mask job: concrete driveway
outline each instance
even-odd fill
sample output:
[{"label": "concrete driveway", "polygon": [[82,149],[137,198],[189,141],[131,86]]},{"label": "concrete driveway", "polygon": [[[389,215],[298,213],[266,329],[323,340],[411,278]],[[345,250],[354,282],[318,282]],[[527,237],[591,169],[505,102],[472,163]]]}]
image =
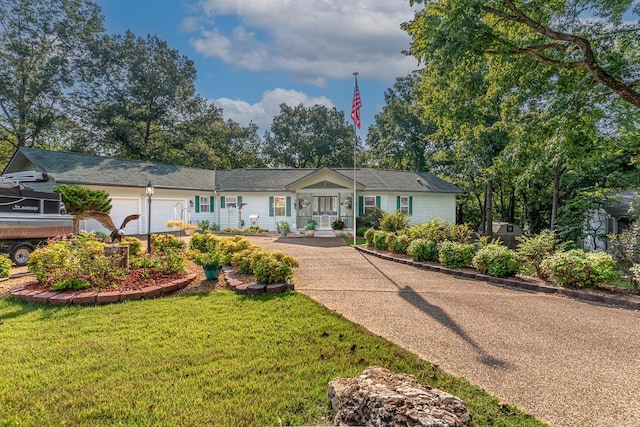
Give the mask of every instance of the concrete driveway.
[{"label": "concrete driveway", "polygon": [[422,270],[361,254],[343,243],[342,239],[274,238],[251,238],[262,247],[285,251],[301,260],[297,274],[296,289],[372,332],[384,337],[452,373],[466,378],[494,395],[555,426],[609,426],[640,427],[640,312],[595,305],[558,296],[505,289],[485,283]]}]

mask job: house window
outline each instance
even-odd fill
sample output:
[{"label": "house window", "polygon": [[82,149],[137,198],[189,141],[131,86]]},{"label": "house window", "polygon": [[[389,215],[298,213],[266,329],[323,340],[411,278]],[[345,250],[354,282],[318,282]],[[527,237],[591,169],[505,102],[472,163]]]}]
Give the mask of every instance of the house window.
[{"label": "house window", "polygon": [[410,213],[409,204],[409,197],[407,196],[400,196],[400,204],[399,209],[401,213],[408,214]]},{"label": "house window", "polygon": [[364,211],[365,213],[375,209],[376,207],[376,197],[374,196],[365,196],[364,199]]},{"label": "house window", "polygon": [[284,196],[275,196],[274,198],[273,207],[274,215],[277,216],[286,216],[286,197]]},{"label": "house window", "polygon": [[203,195],[199,196],[199,211],[202,212],[209,212],[210,210],[210,197],[208,196],[201,196]]},{"label": "house window", "polygon": [[236,208],[237,206],[237,196],[226,196],[225,200],[226,208]]}]

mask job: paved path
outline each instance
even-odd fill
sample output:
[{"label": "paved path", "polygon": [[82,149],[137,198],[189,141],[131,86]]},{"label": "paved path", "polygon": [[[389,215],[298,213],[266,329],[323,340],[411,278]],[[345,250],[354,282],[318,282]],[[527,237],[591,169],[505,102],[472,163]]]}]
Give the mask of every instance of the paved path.
[{"label": "paved path", "polygon": [[300,259],[301,267],[297,272],[296,289],[349,319],[438,365],[449,372],[464,377],[506,402],[511,403],[554,426],[607,426],[640,427],[640,312],[594,305],[557,296],[505,289],[482,282],[462,279],[438,273],[430,272],[364,255],[343,244],[341,239],[255,238],[255,242],[266,248],[282,250]]}]

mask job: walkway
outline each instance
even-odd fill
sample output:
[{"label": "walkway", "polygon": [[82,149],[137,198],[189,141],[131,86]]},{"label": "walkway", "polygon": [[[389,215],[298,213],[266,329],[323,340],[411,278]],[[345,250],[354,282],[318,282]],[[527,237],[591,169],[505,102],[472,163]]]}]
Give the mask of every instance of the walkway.
[{"label": "walkway", "polygon": [[251,238],[263,247],[285,251],[301,260],[301,267],[297,272],[296,289],[372,332],[386,338],[453,373],[464,377],[506,402],[511,403],[554,426],[607,426],[640,427],[640,312],[595,305],[558,296],[505,289],[484,283],[426,271],[364,255],[343,244],[341,239]]}]

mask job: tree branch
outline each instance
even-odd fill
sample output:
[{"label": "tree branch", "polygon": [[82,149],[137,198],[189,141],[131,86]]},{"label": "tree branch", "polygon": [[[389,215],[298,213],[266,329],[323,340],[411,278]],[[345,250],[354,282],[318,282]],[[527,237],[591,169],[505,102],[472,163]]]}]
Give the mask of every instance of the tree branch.
[{"label": "tree branch", "polygon": [[555,41],[568,43],[577,47],[582,53],[584,60],[578,61],[566,62],[547,57],[539,53],[541,46],[562,46],[561,44],[553,43],[527,48],[515,48],[510,45],[511,53],[529,56],[539,62],[556,67],[569,68],[581,68],[586,70],[596,81],[612,90],[621,98],[635,106],[640,108],[640,92],[633,89],[634,84],[628,84],[614,77],[598,64],[590,42],[586,38],[567,33],[556,31],[534,20],[525,14],[510,0],[503,1],[509,10],[508,12],[488,6],[481,6],[484,11],[510,21],[520,23],[528,27],[537,33]]}]

